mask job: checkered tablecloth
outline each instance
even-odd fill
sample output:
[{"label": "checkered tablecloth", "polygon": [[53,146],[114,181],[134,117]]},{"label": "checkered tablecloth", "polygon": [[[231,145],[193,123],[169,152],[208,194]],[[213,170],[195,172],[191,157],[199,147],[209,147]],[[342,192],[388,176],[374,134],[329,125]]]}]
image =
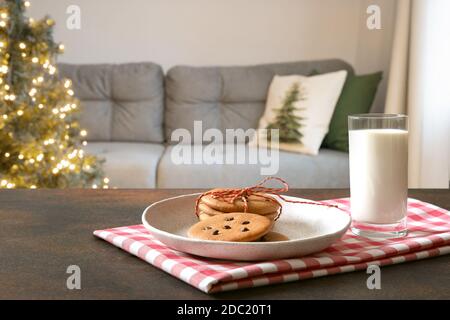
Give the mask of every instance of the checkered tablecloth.
[{"label": "checkered tablecloth", "polygon": [[[105,240],[122,249],[157,267],[206,293],[211,293],[299,280],[365,269],[371,264],[384,265],[398,264],[409,261],[418,260],[450,253],[450,215],[448,211],[431,204],[413,199],[408,199],[408,227],[410,232],[407,237],[399,240],[393,240],[371,241],[354,235],[349,231],[342,238],[324,251],[306,257],[260,262],[244,262],[222,261],[196,257],[169,248],[157,240],[141,225],[127,226],[94,231],[94,235]],[[349,212],[349,199],[327,200],[323,203],[337,204],[344,210]]]}]

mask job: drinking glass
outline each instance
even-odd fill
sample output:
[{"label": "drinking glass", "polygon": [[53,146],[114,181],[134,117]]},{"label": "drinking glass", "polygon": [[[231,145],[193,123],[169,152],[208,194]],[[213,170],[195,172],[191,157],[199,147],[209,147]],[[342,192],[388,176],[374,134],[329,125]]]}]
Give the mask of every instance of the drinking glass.
[{"label": "drinking glass", "polygon": [[406,218],[407,214],[408,160],[408,119],[406,115],[394,114],[361,114],[348,116],[349,134],[350,186],[351,192],[351,212],[353,221],[351,228],[352,232],[358,235],[370,238],[396,238],[405,236],[407,232],[407,225]]}]

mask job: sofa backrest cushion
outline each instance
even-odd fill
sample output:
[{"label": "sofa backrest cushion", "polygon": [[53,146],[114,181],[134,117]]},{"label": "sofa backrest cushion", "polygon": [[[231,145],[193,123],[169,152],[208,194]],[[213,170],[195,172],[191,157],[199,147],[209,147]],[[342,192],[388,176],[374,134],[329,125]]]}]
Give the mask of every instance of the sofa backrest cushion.
[{"label": "sofa backrest cushion", "polygon": [[161,66],[151,63],[131,63],[114,65],[109,64],[89,65],[81,65],[59,64],[59,70],[61,77],[72,79],[75,95],[81,102],[81,110],[80,125],[88,131],[88,141],[125,141],[148,142],[164,142],[163,125],[164,93],[164,76]]},{"label": "sofa backrest cushion", "polygon": [[165,88],[166,92],[165,127],[166,140],[170,142],[172,131],[179,128],[188,129],[193,138],[194,121],[202,120],[202,129],[216,128],[225,133],[225,129],[244,129],[257,128],[258,122],[264,111],[269,85],[275,75],[289,75],[294,74],[309,75],[313,72],[323,73],[346,69],[350,75],[354,73],[352,67],[342,60],[334,59],[332,60],[323,60],[244,66],[218,67],[200,67],[178,66],[172,68],[167,72]]}]

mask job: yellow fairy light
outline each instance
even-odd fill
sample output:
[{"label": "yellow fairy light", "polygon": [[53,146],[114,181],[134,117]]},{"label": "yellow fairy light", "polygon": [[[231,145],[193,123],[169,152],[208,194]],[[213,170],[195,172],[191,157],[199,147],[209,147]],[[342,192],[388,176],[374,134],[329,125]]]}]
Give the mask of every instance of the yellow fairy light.
[{"label": "yellow fairy light", "polygon": [[9,189],[10,189],[14,188],[15,184],[11,183],[9,183],[5,186]]},{"label": "yellow fairy light", "polygon": [[10,156],[10,153],[7,152],[3,155],[7,158],[11,157]]},{"label": "yellow fairy light", "polygon": [[85,130],[81,130],[80,133],[81,136],[83,137],[87,136],[87,131]]},{"label": "yellow fairy light", "polygon": [[[7,65],[2,65],[0,68],[0,72],[4,74],[8,73],[9,68],[8,67]],[[6,89],[7,87],[7,85],[5,85],[5,88],[7,91],[9,89]]]},{"label": "yellow fairy light", "polygon": [[4,120],[7,120],[8,119],[8,115],[5,114],[2,116]]},{"label": "yellow fairy light", "polygon": [[29,1],[25,1],[24,4],[24,6],[28,8],[29,6],[30,8],[31,4]]},{"label": "yellow fairy light", "polygon": [[32,97],[37,93],[37,89],[35,88],[33,88],[29,91],[29,95]]},{"label": "yellow fairy light", "polygon": [[8,18],[8,14],[6,12],[2,12],[0,15],[1,18],[4,19]]},{"label": "yellow fairy light", "polygon": [[23,154],[19,154],[18,159],[22,160],[23,158],[24,160],[24,155]]},{"label": "yellow fairy light", "polygon": [[38,57],[34,57],[30,60],[34,63],[38,63],[39,61]]},{"label": "yellow fairy light", "polygon": [[1,28],[6,27],[6,22],[4,21],[0,21],[0,27],[3,27]]},{"label": "yellow fairy light", "polygon": [[9,100],[14,101],[16,98],[17,97],[13,94],[12,94],[10,95],[9,96]]},{"label": "yellow fairy light", "polygon": [[88,142],[87,144],[87,141],[82,141],[82,145],[85,146],[87,146]]},{"label": "yellow fairy light", "polygon": [[74,169],[75,171],[76,166],[74,164],[70,164],[69,166],[69,170],[73,171]]},{"label": "yellow fairy light", "polygon": [[27,54],[23,52],[22,52],[21,56],[24,58],[28,57],[27,56]]},{"label": "yellow fairy light", "polygon": [[70,89],[71,84],[72,84],[70,80],[68,78],[66,81],[65,79],[64,86],[64,87],[68,89],[69,87]]},{"label": "yellow fairy light", "polygon": [[24,113],[24,111],[22,110],[18,110],[17,113],[18,116],[22,116]]},{"label": "yellow fairy light", "polygon": [[59,169],[57,168],[53,168],[52,171],[52,173],[56,175],[57,174],[59,173]]},{"label": "yellow fairy light", "polygon": [[103,180],[104,183],[108,184],[110,182],[109,178],[105,177]]},{"label": "yellow fairy light", "polygon": [[30,189],[36,189],[37,188],[36,185],[32,185],[31,184]]},{"label": "yellow fairy light", "polygon": [[56,108],[53,108],[52,111],[53,114],[58,114],[59,112],[60,111]]},{"label": "yellow fairy light", "polygon": [[29,163],[34,164],[35,162],[35,161],[32,157],[30,160],[29,158]]},{"label": "yellow fairy light", "polygon": [[43,104],[39,104],[38,107],[39,109],[43,109],[44,107],[44,105]]},{"label": "yellow fairy light", "polygon": [[97,189],[99,187],[95,184],[93,184],[92,187],[93,189]]},{"label": "yellow fairy light", "polygon": [[23,50],[24,49],[26,49],[26,44],[22,42],[20,43],[19,44],[19,48]]},{"label": "yellow fairy light", "polygon": [[0,48],[1,48],[5,47],[5,43],[2,41],[0,41]]},{"label": "yellow fairy light", "polygon": [[60,120],[61,119],[64,119],[66,116],[67,115],[63,113],[59,115]]},{"label": "yellow fairy light", "polygon": [[36,160],[39,162],[43,160],[44,156],[42,153],[40,154],[36,157]]},{"label": "yellow fairy light", "polygon": [[3,179],[2,181],[1,179],[0,185],[3,187],[7,185],[8,183],[8,181]]},{"label": "yellow fairy light", "polygon": [[67,93],[71,96],[75,95],[74,94],[74,91],[70,89],[66,91],[68,92]]},{"label": "yellow fairy light", "polygon": [[61,53],[62,52],[66,49],[65,48],[64,44],[59,44],[58,49],[59,49]]}]

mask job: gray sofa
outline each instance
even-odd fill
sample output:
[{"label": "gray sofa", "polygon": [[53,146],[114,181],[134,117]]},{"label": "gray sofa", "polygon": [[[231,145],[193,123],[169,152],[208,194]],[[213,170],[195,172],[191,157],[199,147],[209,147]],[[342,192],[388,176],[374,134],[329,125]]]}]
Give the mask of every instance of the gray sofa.
[{"label": "gray sofa", "polygon": [[[136,63],[116,65],[60,65],[60,75],[72,79],[76,95],[81,101],[81,125],[88,130],[88,144],[85,148],[87,152],[94,154],[106,160],[104,168],[113,186],[121,188],[201,188],[243,186],[256,183],[261,179],[260,165],[240,164],[175,164],[171,159],[171,152],[174,147],[170,140],[173,129],[184,128],[193,134],[193,121],[202,120],[203,129],[216,128],[223,132],[227,129],[245,129],[256,128],[264,109],[268,87],[274,75],[302,74],[307,76],[314,71],[321,73],[346,69],[351,75],[354,69],[342,60],[321,60],[249,66],[227,67],[200,67],[178,66],[172,68],[164,75],[162,68],[154,63]],[[318,157],[280,151],[278,176],[287,180],[292,188],[332,188],[349,187],[348,154],[333,150],[321,149]],[[196,144],[207,143],[199,139]]]}]

